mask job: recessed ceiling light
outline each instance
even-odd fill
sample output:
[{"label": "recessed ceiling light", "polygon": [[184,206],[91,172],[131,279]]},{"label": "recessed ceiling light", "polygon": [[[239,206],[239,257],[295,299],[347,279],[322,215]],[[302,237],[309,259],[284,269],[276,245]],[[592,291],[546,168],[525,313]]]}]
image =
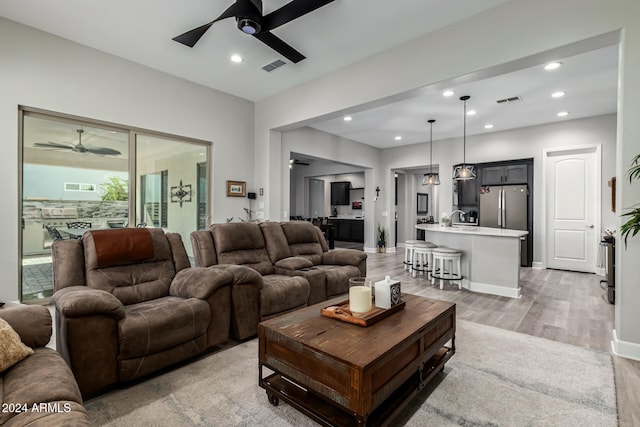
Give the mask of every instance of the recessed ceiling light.
[{"label": "recessed ceiling light", "polygon": [[230,60],[235,63],[239,63],[243,62],[243,57],[238,54],[233,54],[232,56],[231,54]]},{"label": "recessed ceiling light", "polygon": [[446,90],[443,92],[443,96],[448,97],[452,96],[456,93],[452,90]]},{"label": "recessed ceiling light", "polygon": [[403,140],[402,139],[402,137],[400,136],[395,136],[394,140],[395,139],[397,141]]},{"label": "recessed ceiling light", "polygon": [[570,113],[566,111],[560,111],[562,112],[558,112],[557,115],[559,117],[564,117],[568,115]]},{"label": "recessed ceiling light", "polygon": [[342,119],[347,122],[348,122],[352,120],[352,117],[350,116],[346,116]]},{"label": "recessed ceiling light", "polygon": [[476,114],[476,110],[475,110],[471,109],[473,110],[468,110],[467,113],[467,115],[471,116]]},{"label": "recessed ceiling light", "polygon": [[551,97],[552,96],[554,98],[558,98],[562,97],[567,93],[563,91],[559,91],[552,93]]},{"label": "recessed ceiling light", "polygon": [[563,64],[560,62],[553,62],[546,64],[544,67],[545,70],[554,70],[560,67]]},{"label": "recessed ceiling light", "polygon": [[492,124],[487,124],[483,126],[485,127],[483,128],[487,129],[491,129],[495,126]]}]

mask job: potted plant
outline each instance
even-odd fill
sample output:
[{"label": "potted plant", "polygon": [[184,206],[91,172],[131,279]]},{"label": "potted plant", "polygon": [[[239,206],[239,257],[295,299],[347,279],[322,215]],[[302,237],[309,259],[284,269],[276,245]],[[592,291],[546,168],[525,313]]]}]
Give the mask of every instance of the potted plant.
[{"label": "potted plant", "polygon": [[[621,236],[624,238],[625,246],[626,247],[629,234],[633,237],[640,232],[640,207],[636,207],[630,211],[623,214],[622,215],[630,218],[620,227]],[[640,153],[632,159],[631,166],[627,173],[630,183],[632,183],[634,179],[640,179]]]},{"label": "potted plant", "polygon": [[378,225],[378,251],[382,253],[386,252],[385,243],[386,245],[386,233],[384,227],[382,227],[379,223]]}]

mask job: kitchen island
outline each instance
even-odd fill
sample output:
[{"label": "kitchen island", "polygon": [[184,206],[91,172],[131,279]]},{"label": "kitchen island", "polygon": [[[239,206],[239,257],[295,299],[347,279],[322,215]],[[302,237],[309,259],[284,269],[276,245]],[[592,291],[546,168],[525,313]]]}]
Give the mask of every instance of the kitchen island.
[{"label": "kitchen island", "polygon": [[461,267],[463,277],[462,286],[470,291],[516,298],[520,297],[519,271],[520,267],[520,240],[529,231],[472,226],[455,226],[447,227],[437,224],[417,224],[415,228],[426,231],[425,240],[441,246],[445,246],[462,250]]}]

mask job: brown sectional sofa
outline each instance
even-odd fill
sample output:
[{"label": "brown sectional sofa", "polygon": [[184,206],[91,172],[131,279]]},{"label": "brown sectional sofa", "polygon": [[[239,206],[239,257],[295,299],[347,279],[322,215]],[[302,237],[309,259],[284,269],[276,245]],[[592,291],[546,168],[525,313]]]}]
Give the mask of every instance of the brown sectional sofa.
[{"label": "brown sectional sofa", "polygon": [[261,321],[310,304],[314,304],[348,291],[348,278],[366,275],[366,255],[363,251],[349,250],[330,251],[320,229],[305,221],[291,222],[237,223],[214,224],[207,230],[200,230],[190,233],[196,267],[216,267],[229,269],[233,266],[245,266],[254,270],[261,276],[262,282],[252,287],[245,278],[242,285],[233,284],[231,292],[232,306],[232,336],[237,339],[244,339],[257,335],[257,325]]},{"label": "brown sectional sofa", "polygon": [[[125,229],[87,231],[81,239],[57,241],[52,245],[52,256],[55,292],[57,349],[69,364],[85,397],[96,394],[114,384],[133,380],[199,354],[228,340],[230,327],[232,273],[222,268],[190,268],[190,264],[179,234],[164,233],[162,229]],[[253,270],[237,267],[235,281],[242,281],[242,270],[251,278]]]},{"label": "brown sectional sofa", "polygon": [[45,306],[21,306],[0,309],[0,315],[18,334],[23,343],[33,349],[33,353],[0,374],[0,403],[2,407],[0,414],[0,426],[42,426],[50,427],[91,426],[92,424],[83,406],[83,402],[78,386],[68,365],[55,350],[45,347],[49,341],[52,333],[52,324],[51,315]]}]

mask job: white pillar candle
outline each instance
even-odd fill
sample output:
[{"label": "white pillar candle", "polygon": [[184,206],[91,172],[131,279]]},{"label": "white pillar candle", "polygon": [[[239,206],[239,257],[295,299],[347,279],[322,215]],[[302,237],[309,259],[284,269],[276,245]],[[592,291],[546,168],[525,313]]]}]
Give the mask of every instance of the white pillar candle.
[{"label": "white pillar candle", "polygon": [[371,289],[367,286],[353,286],[349,288],[349,304],[351,312],[360,313],[365,313],[371,310],[372,306]]}]

